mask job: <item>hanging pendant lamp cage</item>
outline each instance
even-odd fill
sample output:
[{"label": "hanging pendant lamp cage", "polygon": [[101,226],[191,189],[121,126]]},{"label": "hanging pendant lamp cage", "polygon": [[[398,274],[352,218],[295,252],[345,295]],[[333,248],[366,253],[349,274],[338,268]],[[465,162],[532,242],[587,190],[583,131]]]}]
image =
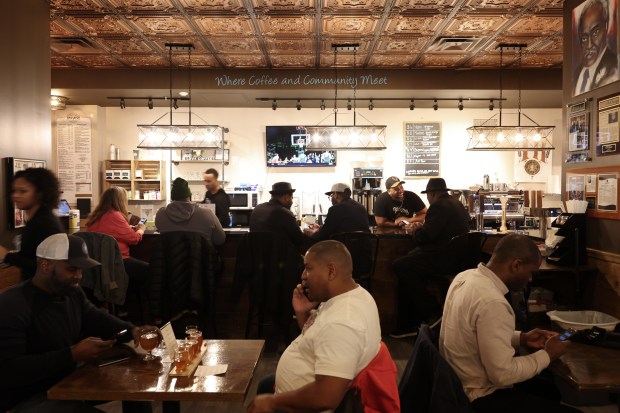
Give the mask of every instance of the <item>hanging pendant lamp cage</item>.
[{"label": "hanging pendant lamp cage", "polygon": [[[467,128],[469,139],[467,150],[472,151],[509,151],[532,150],[553,150],[552,137],[554,126],[541,126],[531,118],[521,111],[521,63],[523,49],[528,45],[522,44],[501,44],[497,46],[500,50],[500,89],[499,112],[479,125],[475,125]],[[516,51],[519,68],[518,103],[518,113],[512,115],[516,116],[516,125],[506,125],[502,123],[503,117],[503,86],[502,82],[503,62],[503,51]],[[527,124],[521,122],[525,120]]]},{"label": "hanging pendant lamp cage", "polygon": [[[331,44],[334,51],[334,106],[333,110],[334,122],[333,126],[322,125],[306,126],[307,140],[307,148],[315,150],[377,150],[386,149],[386,125],[374,125],[365,118],[370,124],[366,125],[357,125],[356,120],[357,113],[356,108],[357,97],[356,94],[356,81],[353,85],[353,125],[338,125],[337,119],[338,115],[338,86],[339,82],[337,64],[337,60],[338,52],[353,52],[353,70],[355,79],[356,59],[357,52],[359,49],[359,44]],[[347,108],[349,110],[351,102],[350,99]]]},{"label": "hanging pendant lamp cage", "polygon": [[[193,114],[191,110],[191,52],[195,47],[191,44],[166,43],[166,47],[169,51],[169,94],[168,99],[170,107],[168,112],[150,124],[137,125],[139,132],[139,141],[138,148],[149,149],[216,149],[222,148],[225,142],[224,135],[229,129],[218,125],[211,125],[197,115]],[[173,115],[178,106],[178,99],[172,99],[172,81],[173,61],[172,57],[173,51],[186,51],[188,56],[188,88],[189,94],[187,99],[188,103],[188,122],[184,124],[174,124]],[[192,124],[192,115],[199,118],[204,124]],[[159,124],[157,123],[169,114],[169,124]]]}]

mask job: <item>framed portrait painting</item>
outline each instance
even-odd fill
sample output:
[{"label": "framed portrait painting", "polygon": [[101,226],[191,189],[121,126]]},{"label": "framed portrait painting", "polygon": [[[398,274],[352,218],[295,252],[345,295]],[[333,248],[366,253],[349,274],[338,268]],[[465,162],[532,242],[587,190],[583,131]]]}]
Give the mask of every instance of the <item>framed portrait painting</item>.
[{"label": "framed portrait painting", "polygon": [[572,96],[577,96],[608,84],[620,80],[620,64],[618,60],[617,21],[618,0],[586,0],[572,10]]}]

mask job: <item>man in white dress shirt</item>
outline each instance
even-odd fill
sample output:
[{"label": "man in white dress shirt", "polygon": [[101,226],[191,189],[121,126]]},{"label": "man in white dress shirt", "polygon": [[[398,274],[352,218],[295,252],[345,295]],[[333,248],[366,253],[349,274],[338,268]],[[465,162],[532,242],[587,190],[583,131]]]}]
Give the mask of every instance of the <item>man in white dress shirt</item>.
[{"label": "man in white dress shirt", "polygon": [[[488,264],[479,264],[478,268],[465,271],[457,276],[450,286],[445,303],[439,343],[441,353],[460,378],[465,392],[477,413],[558,412],[578,412],[578,410],[559,403],[559,393],[553,385],[540,380],[530,380],[540,373],[555,359],[565,352],[569,342],[560,340],[557,333],[540,329],[524,332],[515,331],[515,314],[505,295],[511,290],[522,290],[531,279],[532,275],[540,266],[541,256],[536,246],[527,236],[511,234],[499,241]],[[532,352],[527,355],[515,357],[515,349],[521,346],[530,348]]]}]

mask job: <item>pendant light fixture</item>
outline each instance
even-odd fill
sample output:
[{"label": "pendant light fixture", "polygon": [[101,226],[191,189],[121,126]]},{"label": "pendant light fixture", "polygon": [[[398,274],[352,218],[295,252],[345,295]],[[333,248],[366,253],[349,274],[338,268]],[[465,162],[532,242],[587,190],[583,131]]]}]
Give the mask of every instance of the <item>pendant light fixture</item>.
[{"label": "pendant light fixture", "polygon": [[[359,50],[359,44],[331,44],[334,51],[334,106],[333,110],[334,122],[334,126],[325,126],[321,125],[311,126],[306,126],[306,132],[308,135],[307,148],[317,150],[369,150],[386,149],[385,141],[386,135],[386,126],[369,124],[367,125],[357,125],[356,120],[357,110],[357,98],[356,94],[357,86],[357,77],[355,76],[356,60],[357,51]],[[338,115],[338,87],[339,81],[337,65],[337,59],[338,53],[344,51],[353,51],[353,125],[338,125],[337,119]],[[348,100],[346,109],[350,110],[352,101]],[[370,99],[369,111],[375,107]]]},{"label": "pendant light fixture", "polygon": [[[550,150],[555,149],[551,142],[554,126],[541,126],[531,118],[521,111],[521,70],[523,49],[528,45],[522,44],[500,44],[500,67],[499,71],[500,85],[499,113],[488,119],[480,125],[467,128],[469,139],[467,150],[472,151],[509,151],[532,150]],[[516,115],[516,125],[506,125],[502,123],[503,89],[502,79],[503,67],[503,51],[517,51],[519,76],[518,91],[518,111]],[[527,118],[528,124],[522,124],[522,118]],[[489,110],[493,110],[493,101],[490,102]],[[498,123],[495,117],[499,116]]]},{"label": "pendant light fixture", "polygon": [[[137,125],[139,130],[139,141],[138,148],[151,149],[194,149],[223,148],[224,142],[224,133],[228,132],[227,128],[216,125],[192,125],[191,86],[191,52],[195,47],[191,44],[185,44],[167,43],[166,47],[169,51],[169,95],[167,99],[169,103],[169,125],[156,124],[167,115],[165,114],[149,125]],[[188,89],[189,93],[186,99],[172,99],[173,51],[186,51],[188,55]],[[178,103],[182,100],[186,100],[188,104],[188,124],[173,124],[173,110],[178,109]],[[195,114],[204,123],[208,123]]]}]

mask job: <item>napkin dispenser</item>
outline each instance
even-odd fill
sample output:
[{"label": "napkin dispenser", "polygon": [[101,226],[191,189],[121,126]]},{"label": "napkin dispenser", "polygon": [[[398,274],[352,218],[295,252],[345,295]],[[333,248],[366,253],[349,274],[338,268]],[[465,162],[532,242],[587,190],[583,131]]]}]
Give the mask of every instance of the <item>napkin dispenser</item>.
[{"label": "napkin dispenser", "polygon": [[561,213],[553,222],[551,226],[558,229],[555,235],[564,237],[555,247],[555,248],[546,258],[547,262],[553,264],[563,266],[577,265],[584,264],[587,258],[586,251],[586,214],[582,213]]}]

